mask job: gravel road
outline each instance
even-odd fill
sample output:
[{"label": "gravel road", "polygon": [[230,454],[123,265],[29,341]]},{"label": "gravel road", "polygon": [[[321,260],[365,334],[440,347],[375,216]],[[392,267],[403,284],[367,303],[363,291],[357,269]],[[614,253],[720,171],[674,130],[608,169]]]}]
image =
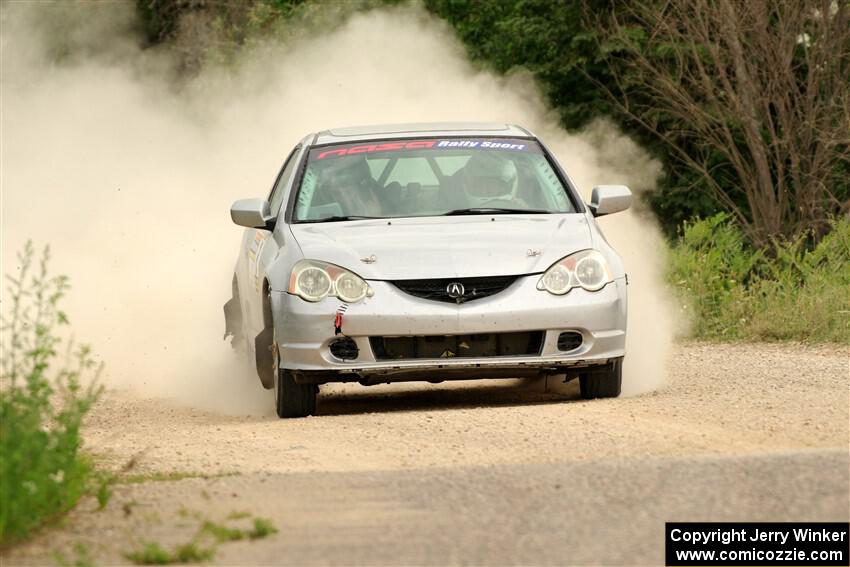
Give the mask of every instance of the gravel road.
[{"label": "gravel road", "polygon": [[[65,523],[4,554],[3,565],[46,563],[57,549],[71,556],[74,544],[84,543],[98,564],[127,563],[123,554],[151,540],[170,548],[191,539],[204,519],[247,528],[251,518],[226,518],[244,513],[271,519],[280,532],[267,538],[219,544],[213,564],[662,564],[664,522],[709,520],[848,521],[850,515],[850,349],[834,346],[785,345],[685,345],[677,348],[667,385],[653,393],[613,400],[581,401],[575,383],[508,381],[333,388],[321,397],[319,417],[281,422],[272,416],[229,416],[182,407],[120,391],[110,391],[91,416],[87,433],[88,449],[96,453],[104,466],[117,470],[133,462],[129,473],[146,481],[116,484],[109,504],[99,512],[94,501],[84,501]],[[157,481],[157,473],[190,473],[190,479]]]}]

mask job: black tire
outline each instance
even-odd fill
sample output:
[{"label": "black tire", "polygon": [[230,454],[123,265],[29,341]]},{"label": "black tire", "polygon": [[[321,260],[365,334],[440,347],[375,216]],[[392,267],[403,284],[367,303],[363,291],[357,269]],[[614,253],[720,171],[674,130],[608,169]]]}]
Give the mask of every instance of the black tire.
[{"label": "black tire", "polygon": [[294,372],[281,367],[280,353],[272,316],[268,314],[267,322],[271,333],[271,344],[269,349],[271,362],[270,367],[271,371],[276,412],[279,418],[307,417],[316,413],[318,386],[314,384],[300,384],[296,382]]},{"label": "black tire", "polygon": [[299,384],[295,382],[293,372],[285,369],[277,369],[276,387],[274,388],[276,412],[279,418],[305,417],[316,413],[318,387],[313,384]]},{"label": "black tire", "polygon": [[582,399],[609,398],[614,398],[619,396],[621,392],[622,376],[622,365],[623,361],[622,357],[614,360],[606,364],[589,368],[580,375],[580,390]]}]

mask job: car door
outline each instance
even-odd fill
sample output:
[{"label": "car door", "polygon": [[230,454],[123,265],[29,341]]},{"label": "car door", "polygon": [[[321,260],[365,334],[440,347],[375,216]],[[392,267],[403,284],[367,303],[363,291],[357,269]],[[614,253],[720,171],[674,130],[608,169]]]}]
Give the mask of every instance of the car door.
[{"label": "car door", "polygon": [[[280,248],[287,245],[284,233],[278,230],[273,231],[263,228],[257,228],[246,231],[243,247],[244,255],[244,270],[240,278],[240,296],[243,302],[243,312],[247,329],[247,337],[251,340],[264,330],[267,325],[263,314],[264,287],[267,265],[276,258]],[[284,202],[302,154],[302,146],[300,143],[291,151],[279,173],[268,197],[270,211],[276,219],[282,211],[282,206]]]}]

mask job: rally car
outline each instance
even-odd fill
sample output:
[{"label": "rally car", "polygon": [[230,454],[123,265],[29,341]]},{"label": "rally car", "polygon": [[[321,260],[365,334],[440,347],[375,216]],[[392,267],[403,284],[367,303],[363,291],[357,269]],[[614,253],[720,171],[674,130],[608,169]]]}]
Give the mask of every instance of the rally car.
[{"label": "rally car", "polygon": [[626,331],[627,280],[622,261],[603,236],[594,218],[629,208],[632,193],[623,185],[594,187],[590,204],[584,204],[570,178],[540,141],[527,130],[512,124],[413,124],[337,128],[307,135],[288,155],[267,197],[237,201],[231,208],[232,221],[245,228],[232,282],[232,297],[225,306],[226,335],[253,355],[262,386],[274,390],[276,412],[281,418],[315,414],[319,384],[354,381],[366,385],[404,381],[518,377],[560,374],[579,378],[583,398],[616,397],[620,393]]}]

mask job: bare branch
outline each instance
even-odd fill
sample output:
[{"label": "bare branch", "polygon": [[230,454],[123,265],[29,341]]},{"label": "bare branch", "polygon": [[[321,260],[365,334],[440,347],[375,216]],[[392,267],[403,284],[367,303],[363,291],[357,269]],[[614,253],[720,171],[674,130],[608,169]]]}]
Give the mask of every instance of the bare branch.
[{"label": "bare branch", "polygon": [[[730,0],[668,0],[639,3],[631,8],[617,8],[607,20],[596,19],[603,36],[622,45],[622,51],[610,56],[617,89],[610,89],[596,81],[617,108],[668,145],[677,160],[700,173],[716,200],[737,217],[756,244],[767,245],[776,237],[790,237],[809,228],[822,235],[831,215],[847,213],[848,183],[837,178],[850,157],[850,28],[847,1],[821,0],[751,0],[743,3]],[[722,186],[702,157],[713,153],[724,157],[735,177],[735,187]],[[744,194],[750,211],[741,211],[730,195],[739,190]],[[625,53],[626,66],[612,60]]]}]

